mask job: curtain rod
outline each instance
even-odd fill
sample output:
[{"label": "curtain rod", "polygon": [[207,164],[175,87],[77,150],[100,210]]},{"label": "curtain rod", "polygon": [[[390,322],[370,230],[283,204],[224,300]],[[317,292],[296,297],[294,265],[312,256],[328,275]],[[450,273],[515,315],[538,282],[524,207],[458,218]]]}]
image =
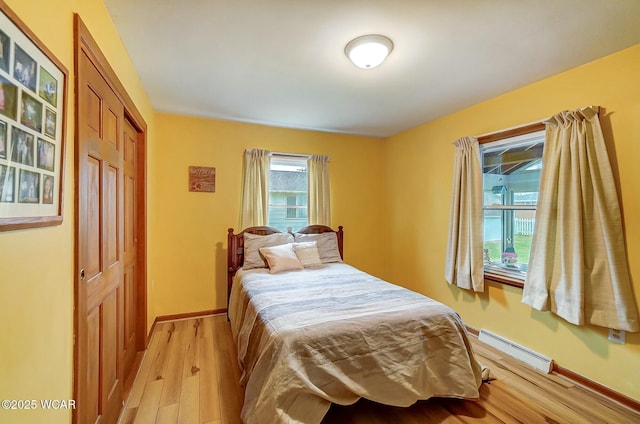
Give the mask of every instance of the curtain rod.
[{"label": "curtain rod", "polygon": [[[546,120],[552,119],[548,117],[543,119],[497,131],[474,136],[480,144],[485,143],[499,139],[544,129]],[[589,105],[578,109],[585,109],[589,107],[594,108],[599,117],[603,109],[599,106]]]},{"label": "curtain rod", "polygon": [[[310,159],[315,155],[307,154],[297,154],[293,153],[277,152],[270,152],[271,156],[290,157],[303,158]],[[327,155],[317,155],[320,156],[326,156],[328,161],[330,161],[331,157]]]},{"label": "curtain rod", "polygon": [[[309,154],[301,154],[286,152],[280,152],[266,151],[269,156],[291,157],[294,158],[305,158],[310,159],[315,155]],[[255,149],[245,149],[245,153],[249,151]],[[331,157],[327,155],[326,156],[330,161]],[[324,155],[319,155],[322,156]]]},{"label": "curtain rod", "polygon": [[274,152],[266,150],[260,149],[245,149],[244,152],[246,153],[250,151],[257,150],[265,151],[268,156],[274,156],[291,157],[295,157],[302,158],[300,157],[310,158],[313,156],[308,154],[307,154],[285,153],[287,152]]},{"label": "curtain rod", "polygon": [[294,153],[278,152],[270,152],[270,155],[273,156],[292,157],[302,157],[311,158],[312,156],[313,155],[307,154],[298,154]]}]

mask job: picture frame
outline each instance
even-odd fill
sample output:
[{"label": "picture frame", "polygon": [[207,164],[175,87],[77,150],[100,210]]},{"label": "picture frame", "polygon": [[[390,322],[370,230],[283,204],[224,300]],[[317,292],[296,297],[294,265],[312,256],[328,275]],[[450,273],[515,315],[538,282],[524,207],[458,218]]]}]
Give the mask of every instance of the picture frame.
[{"label": "picture frame", "polygon": [[68,70],[47,47],[4,2],[0,0],[0,231],[59,225],[63,222],[63,187],[64,183]]}]

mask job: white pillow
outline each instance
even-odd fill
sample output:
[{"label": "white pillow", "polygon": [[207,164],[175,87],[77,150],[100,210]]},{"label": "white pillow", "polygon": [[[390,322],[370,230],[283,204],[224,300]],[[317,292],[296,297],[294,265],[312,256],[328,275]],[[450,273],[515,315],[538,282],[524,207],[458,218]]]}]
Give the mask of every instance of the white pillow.
[{"label": "white pillow", "polygon": [[258,250],[262,247],[267,247],[281,245],[294,242],[293,237],[290,233],[276,233],[268,235],[257,235],[249,233],[244,233],[244,254],[243,269],[264,268],[268,266],[264,259]]},{"label": "white pillow", "polygon": [[295,253],[300,261],[304,267],[315,267],[323,265],[319,255],[316,241],[309,242],[295,243],[294,242],[293,246]]},{"label": "white pillow", "polygon": [[289,243],[287,244],[270,247],[263,247],[259,249],[260,253],[265,257],[269,265],[270,273],[275,273],[293,270],[300,270],[305,269],[297,257],[293,247],[293,243]]},{"label": "white pillow", "polygon": [[343,262],[339,252],[337,238],[337,234],[334,232],[326,232],[321,234],[304,234],[296,233],[294,234],[296,243],[316,241],[319,254],[322,263]]}]

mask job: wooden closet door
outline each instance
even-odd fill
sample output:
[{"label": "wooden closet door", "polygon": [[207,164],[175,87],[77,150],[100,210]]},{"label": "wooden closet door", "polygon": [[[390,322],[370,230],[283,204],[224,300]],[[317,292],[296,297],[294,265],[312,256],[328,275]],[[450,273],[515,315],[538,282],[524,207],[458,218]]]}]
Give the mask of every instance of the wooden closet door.
[{"label": "wooden closet door", "polygon": [[77,354],[77,415],[79,423],[112,423],[116,421],[122,404],[122,361],[124,333],[123,307],[124,291],[124,234],[125,218],[123,204],[123,170],[124,158],[123,151],[124,107],[84,52],[78,59],[78,139],[76,157],[77,181],[78,269]]},{"label": "wooden closet door", "polygon": [[128,376],[132,369],[133,364],[136,357],[137,349],[136,319],[137,315],[137,287],[139,283],[139,274],[137,268],[137,237],[138,231],[136,219],[137,215],[137,166],[136,161],[137,155],[138,133],[129,120],[125,118],[123,144],[124,153],[123,174],[123,196],[124,200],[123,207],[124,211],[123,222],[124,237],[123,244],[123,352],[123,376]]}]

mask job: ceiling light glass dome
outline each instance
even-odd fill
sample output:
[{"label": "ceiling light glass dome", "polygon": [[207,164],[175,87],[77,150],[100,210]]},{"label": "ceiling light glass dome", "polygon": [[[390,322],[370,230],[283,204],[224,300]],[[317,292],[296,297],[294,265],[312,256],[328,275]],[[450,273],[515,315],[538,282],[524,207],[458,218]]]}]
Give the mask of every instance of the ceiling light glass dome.
[{"label": "ceiling light glass dome", "polygon": [[355,38],[348,43],[345,48],[345,54],[354,64],[360,68],[367,69],[371,69],[376,67],[383,63],[386,58],[393,49],[393,43],[387,36],[370,34]]}]

